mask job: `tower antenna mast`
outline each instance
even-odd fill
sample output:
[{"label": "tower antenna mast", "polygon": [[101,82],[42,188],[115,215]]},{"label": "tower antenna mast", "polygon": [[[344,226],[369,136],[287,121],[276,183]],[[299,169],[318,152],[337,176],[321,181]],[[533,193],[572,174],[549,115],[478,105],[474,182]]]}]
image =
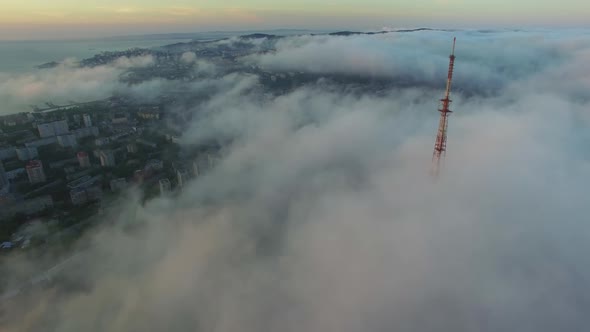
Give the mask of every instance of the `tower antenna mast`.
[{"label": "tower antenna mast", "polygon": [[448,119],[449,115],[453,112],[449,108],[451,102],[450,95],[452,84],[453,75],[455,59],[455,52],[456,36],[453,41],[453,45],[449,63],[448,75],[446,85],[445,95],[443,99],[441,99],[441,106],[438,111],[440,112],[440,118],[437,136],[436,139],[433,156],[433,172],[434,176],[438,176],[441,166],[441,161],[444,157],[446,153],[447,143]]}]

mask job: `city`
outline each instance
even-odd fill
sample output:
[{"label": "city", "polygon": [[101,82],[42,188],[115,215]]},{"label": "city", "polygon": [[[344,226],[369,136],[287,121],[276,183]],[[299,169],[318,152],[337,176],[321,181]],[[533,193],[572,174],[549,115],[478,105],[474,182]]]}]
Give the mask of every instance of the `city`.
[{"label": "city", "polygon": [[[1,187],[0,206],[1,229],[0,240],[2,251],[24,249],[35,244],[42,243],[54,233],[81,223],[104,209],[129,187],[139,187],[144,194],[144,201],[159,195],[172,195],[186,184],[189,178],[193,178],[213,167],[219,152],[214,146],[200,152],[181,151],[175,131],[164,124],[169,120],[161,111],[158,105],[134,105],[114,99],[65,107],[56,107],[50,110],[11,115],[0,117],[0,183]],[[43,238],[31,238],[20,236],[16,231],[29,221],[51,224],[52,232],[43,234]]]}]

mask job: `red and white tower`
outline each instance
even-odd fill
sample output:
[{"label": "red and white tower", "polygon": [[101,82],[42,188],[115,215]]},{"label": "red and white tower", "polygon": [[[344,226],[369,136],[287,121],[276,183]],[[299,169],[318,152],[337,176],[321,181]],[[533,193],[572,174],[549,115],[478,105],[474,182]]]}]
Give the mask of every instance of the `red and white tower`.
[{"label": "red and white tower", "polygon": [[449,108],[451,102],[450,95],[454,68],[455,56],[455,48],[456,38],[454,38],[453,42],[452,53],[451,51],[445,95],[444,98],[440,100],[441,104],[439,111],[441,113],[440,117],[439,126],[434,149],[433,158],[433,173],[435,177],[439,175],[441,164],[441,160],[445,157],[447,142],[448,118],[451,112]]}]

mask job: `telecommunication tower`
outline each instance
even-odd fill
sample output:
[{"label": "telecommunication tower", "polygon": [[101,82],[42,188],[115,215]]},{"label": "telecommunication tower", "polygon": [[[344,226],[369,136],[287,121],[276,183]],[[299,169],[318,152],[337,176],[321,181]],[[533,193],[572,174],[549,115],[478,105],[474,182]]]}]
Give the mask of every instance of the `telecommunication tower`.
[{"label": "telecommunication tower", "polygon": [[447,142],[448,118],[451,112],[449,108],[451,102],[450,95],[454,68],[455,56],[455,48],[456,38],[453,41],[452,53],[451,51],[447,80],[445,94],[444,98],[440,100],[441,102],[441,106],[438,111],[440,112],[440,118],[437,136],[436,139],[433,156],[433,172],[434,176],[438,176],[441,165],[441,161],[444,157],[446,152]]}]

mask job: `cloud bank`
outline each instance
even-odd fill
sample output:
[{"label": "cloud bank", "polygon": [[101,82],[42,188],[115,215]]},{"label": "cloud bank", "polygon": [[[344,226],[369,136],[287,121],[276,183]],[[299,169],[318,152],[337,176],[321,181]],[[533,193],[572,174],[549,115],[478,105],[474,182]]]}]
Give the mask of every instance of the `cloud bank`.
[{"label": "cloud bank", "polygon": [[588,37],[574,32],[539,31],[535,33],[527,32],[505,32],[499,31],[442,33],[438,31],[428,31],[417,33],[409,33],[345,36],[305,36],[282,39],[276,44],[276,51],[250,58],[249,62],[274,71],[299,71],[323,74],[337,74],[407,81],[415,85],[431,85],[446,75],[450,45],[449,39],[454,35],[458,35],[460,52],[456,75],[457,87],[468,92],[485,93],[499,90],[509,83],[525,79],[554,66],[559,66],[570,60],[572,56],[581,56],[588,47]]},{"label": "cloud bank", "polygon": [[[31,111],[30,105],[43,106],[44,103],[48,102],[60,105],[70,104],[70,101],[81,102],[93,101],[107,98],[116,93],[132,93],[143,88],[140,84],[131,87],[120,80],[121,76],[130,70],[149,67],[155,64],[154,56],[148,55],[146,56],[129,57],[123,56],[118,58],[108,64],[92,67],[80,67],[76,59],[66,59],[54,68],[39,70],[33,72],[16,74],[0,73],[0,101],[3,105],[0,109],[0,114],[4,115],[14,113]],[[147,82],[148,87],[154,82]]]},{"label": "cloud bank", "polygon": [[[441,179],[434,181],[428,174],[438,116],[436,109],[446,75],[448,34],[425,34],[342,37],[293,37],[279,42],[276,52],[246,59],[273,69],[359,75],[407,75],[440,83],[390,88],[381,93],[363,92],[322,79],[279,95],[265,93],[256,75],[235,74],[191,84],[190,89],[212,91],[208,100],[200,106],[183,139],[186,144],[198,144],[217,137],[232,143],[224,148],[222,161],[216,168],[195,180],[177,199],[160,198],[143,205],[131,198],[104,220],[113,223],[84,238],[83,258],[65,272],[64,279],[86,285],[82,291],[64,291],[65,285],[35,291],[31,299],[5,306],[2,324],[6,331],[393,331],[579,331],[585,328],[590,302],[590,269],[585,254],[590,250],[587,199],[590,165],[588,152],[590,91],[586,62],[590,43],[587,34],[552,34],[550,38],[538,33],[468,33],[461,33],[457,56],[457,86],[449,137],[449,149]],[[480,86],[482,93],[467,93],[468,85]]]}]

